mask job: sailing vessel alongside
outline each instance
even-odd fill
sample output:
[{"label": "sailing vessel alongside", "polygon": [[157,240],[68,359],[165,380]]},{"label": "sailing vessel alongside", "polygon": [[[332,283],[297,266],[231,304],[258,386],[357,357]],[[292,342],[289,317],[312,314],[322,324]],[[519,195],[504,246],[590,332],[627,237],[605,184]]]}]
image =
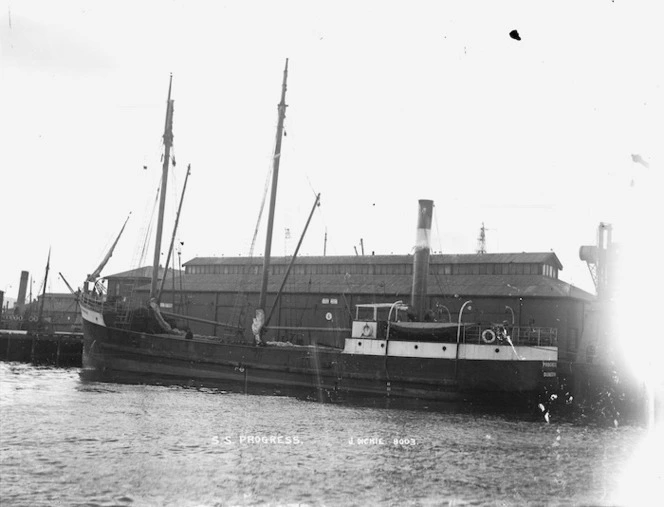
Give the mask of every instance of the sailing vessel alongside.
[{"label": "sailing vessel alongside", "polygon": [[[232,383],[248,388],[261,387],[281,391],[294,388],[347,395],[399,397],[436,400],[482,400],[519,401],[544,392],[556,384],[557,349],[555,329],[506,327],[501,324],[462,323],[460,314],[458,324],[435,322],[424,307],[433,203],[430,199],[419,201],[417,239],[414,258],[412,297],[408,305],[399,300],[393,303],[359,304],[342,349],[271,341],[270,312],[265,311],[271,240],[283,128],[286,108],[285,100],[288,65],[286,61],[281,92],[262,286],[252,328],[253,336],[244,336],[240,330],[231,337],[224,338],[194,335],[185,328],[188,317],[162,312],[159,304],[158,265],[169,154],[172,141],[173,103],[169,84],[164,142],[165,148],[160,207],[149,307],[133,308],[85,289],[80,298],[84,334],[83,377],[111,381],[135,380],[225,385]],[[85,283],[95,282],[99,269]]]}]

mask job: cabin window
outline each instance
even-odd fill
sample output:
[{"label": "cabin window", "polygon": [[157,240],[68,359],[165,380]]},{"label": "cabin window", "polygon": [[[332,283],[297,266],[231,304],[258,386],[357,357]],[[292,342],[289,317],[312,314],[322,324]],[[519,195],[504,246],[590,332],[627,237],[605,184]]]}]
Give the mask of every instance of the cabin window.
[{"label": "cabin window", "polygon": [[374,309],[373,307],[365,308],[361,307],[357,307],[357,313],[356,313],[358,321],[371,321],[375,319]]},{"label": "cabin window", "polygon": [[572,352],[573,353],[577,351],[578,347],[578,330],[575,328],[570,328],[569,332],[568,345],[567,343],[568,352]]}]

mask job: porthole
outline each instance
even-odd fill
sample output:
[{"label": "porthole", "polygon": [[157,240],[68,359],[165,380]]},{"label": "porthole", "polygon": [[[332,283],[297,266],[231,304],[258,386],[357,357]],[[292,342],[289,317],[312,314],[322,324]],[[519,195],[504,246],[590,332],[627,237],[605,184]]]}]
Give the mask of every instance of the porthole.
[{"label": "porthole", "polygon": [[418,345],[415,345],[414,348],[417,349],[418,349]]},{"label": "porthole", "polygon": [[358,342],[358,346],[362,346],[362,342]]},{"label": "porthole", "polygon": [[442,348],[443,351],[446,351],[447,349],[446,345],[445,347],[444,345]]},{"label": "porthole", "polygon": [[495,350],[496,353],[499,353],[500,351],[499,347],[498,349],[497,347]]},{"label": "porthole", "polygon": [[384,348],[385,346],[385,344],[383,343],[381,343],[381,348]]}]

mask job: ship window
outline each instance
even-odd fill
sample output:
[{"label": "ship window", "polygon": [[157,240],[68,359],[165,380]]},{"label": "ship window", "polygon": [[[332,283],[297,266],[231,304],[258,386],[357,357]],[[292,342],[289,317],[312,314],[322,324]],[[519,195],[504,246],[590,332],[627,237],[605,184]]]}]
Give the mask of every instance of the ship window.
[{"label": "ship window", "polygon": [[570,328],[570,332],[568,342],[568,351],[571,352],[576,352],[578,348],[578,330],[575,328]]}]

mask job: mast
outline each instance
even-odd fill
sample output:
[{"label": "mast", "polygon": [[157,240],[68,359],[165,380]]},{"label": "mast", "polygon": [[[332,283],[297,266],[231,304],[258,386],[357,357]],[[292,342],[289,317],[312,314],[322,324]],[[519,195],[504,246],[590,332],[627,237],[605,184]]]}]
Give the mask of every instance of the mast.
[{"label": "mast", "polygon": [[150,299],[157,297],[157,288],[159,268],[159,263],[162,235],[165,203],[169,164],[170,162],[170,151],[173,140],[172,126],[173,120],[173,101],[171,98],[172,74],[170,75],[167,103],[167,108],[164,132],[163,136],[164,148],[164,155],[159,210],[158,221],[156,235],[151,286]]},{"label": "mast", "polygon": [[268,279],[270,262],[273,227],[274,215],[276,200],[278,175],[281,151],[282,135],[286,109],[285,99],[287,86],[288,58],[286,60],[283,77],[281,100],[278,106],[278,122],[276,136],[275,150],[273,160],[273,170],[267,232],[263,269],[262,283],[258,306],[258,309],[264,309],[266,305],[266,296]]},{"label": "mast", "polygon": [[[159,291],[156,296],[158,301],[160,301],[166,279],[166,275],[169,265],[179,221],[182,205],[186,189],[188,178],[190,174],[190,163],[187,168],[187,172],[183,186],[182,193],[176,216],[173,232],[169,248],[165,265],[165,272],[160,286]],[[173,284],[174,282],[175,278],[174,269],[173,272]]]},{"label": "mast", "polygon": [[50,262],[51,248],[49,248],[49,252],[47,262],[45,273],[44,284],[42,294],[37,321],[39,326],[41,323],[43,312],[47,282],[49,269],[50,267]]}]

